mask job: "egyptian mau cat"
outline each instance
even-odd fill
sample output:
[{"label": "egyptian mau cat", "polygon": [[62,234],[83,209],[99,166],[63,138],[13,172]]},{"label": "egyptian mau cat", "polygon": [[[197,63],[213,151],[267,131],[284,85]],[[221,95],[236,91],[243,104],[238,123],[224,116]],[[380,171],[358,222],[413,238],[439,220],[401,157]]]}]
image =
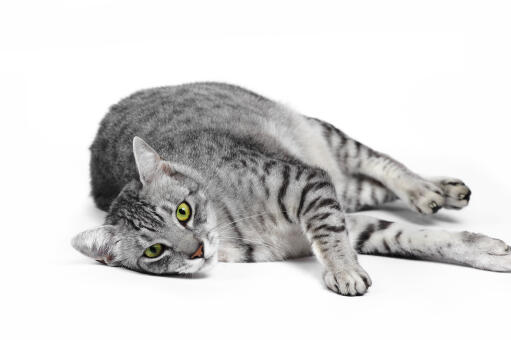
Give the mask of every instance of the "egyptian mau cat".
[{"label": "egyptian mau cat", "polygon": [[366,216],[345,214],[399,199],[420,214],[433,214],[441,208],[460,209],[468,204],[471,192],[461,180],[450,178],[426,179],[414,173],[393,159],[350,138],[331,124],[295,113],[278,103],[236,86],[217,83],[195,83],[140,91],[114,105],[103,120],[96,138],[91,147],[92,194],[98,207],[108,211],[104,226],[82,232],[73,238],[72,244],[80,252],[106,264],[156,274],[183,274],[204,271],[217,261],[234,262],[276,261],[314,254],[324,267],[324,282],[329,289],[342,295],[363,295],[371,284],[371,278],[358,263],[356,253],[408,257],[454,263],[495,271],[511,271],[511,249],[502,241],[479,234],[436,230],[403,225]]}]

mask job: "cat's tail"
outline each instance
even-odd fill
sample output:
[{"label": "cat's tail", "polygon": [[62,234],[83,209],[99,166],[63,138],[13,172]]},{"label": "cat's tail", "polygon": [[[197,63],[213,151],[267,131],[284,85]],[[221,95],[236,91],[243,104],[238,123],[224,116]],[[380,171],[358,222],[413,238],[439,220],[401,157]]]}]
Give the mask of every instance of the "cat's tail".
[{"label": "cat's tail", "polygon": [[511,272],[511,247],[501,240],[478,234],[465,231],[459,232],[405,225],[360,215],[347,215],[347,222],[349,234],[352,245],[358,253],[402,257],[460,264],[486,270],[505,272]]}]

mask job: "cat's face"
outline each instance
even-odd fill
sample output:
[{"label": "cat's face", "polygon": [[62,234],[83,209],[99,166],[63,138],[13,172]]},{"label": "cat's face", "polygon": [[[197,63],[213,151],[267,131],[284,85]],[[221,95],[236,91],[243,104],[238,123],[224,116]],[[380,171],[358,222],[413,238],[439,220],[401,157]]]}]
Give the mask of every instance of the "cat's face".
[{"label": "cat's face", "polygon": [[215,214],[203,190],[204,186],[197,175],[192,169],[162,160],[152,148],[139,138],[134,139],[134,153],[141,181],[133,181],[127,184],[112,204],[104,226],[83,232],[74,237],[72,243],[75,248],[84,254],[109,265],[126,267],[134,270],[158,274],[182,274],[203,271],[216,262],[218,243],[214,228],[216,224]]}]

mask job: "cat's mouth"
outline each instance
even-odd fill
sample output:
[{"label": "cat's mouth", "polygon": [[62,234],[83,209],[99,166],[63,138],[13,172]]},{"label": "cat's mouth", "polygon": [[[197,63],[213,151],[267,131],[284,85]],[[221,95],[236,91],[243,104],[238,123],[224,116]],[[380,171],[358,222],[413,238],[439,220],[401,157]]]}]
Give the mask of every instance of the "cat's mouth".
[{"label": "cat's mouth", "polygon": [[191,255],[190,259],[203,258],[204,256],[204,244],[201,242],[197,250]]},{"label": "cat's mouth", "polygon": [[199,246],[193,254],[189,258],[186,262],[186,266],[185,270],[177,271],[182,274],[189,273],[193,273],[209,271],[212,266],[216,263],[217,259],[215,248],[215,244],[212,244],[209,240],[200,241]]}]

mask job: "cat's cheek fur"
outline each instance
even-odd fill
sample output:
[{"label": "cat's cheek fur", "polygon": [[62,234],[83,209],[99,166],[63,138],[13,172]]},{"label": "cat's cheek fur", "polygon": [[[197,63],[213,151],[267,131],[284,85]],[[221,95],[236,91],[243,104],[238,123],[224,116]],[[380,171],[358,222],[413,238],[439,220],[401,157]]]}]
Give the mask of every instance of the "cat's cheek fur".
[{"label": "cat's cheek fur", "polygon": [[206,209],[207,223],[200,227],[203,229],[198,231],[199,239],[203,242],[204,246],[204,259],[211,259],[211,262],[216,262],[218,258],[219,240],[219,235],[216,229],[219,228],[218,223],[217,216],[214,209],[213,205],[209,203],[205,208]]}]

